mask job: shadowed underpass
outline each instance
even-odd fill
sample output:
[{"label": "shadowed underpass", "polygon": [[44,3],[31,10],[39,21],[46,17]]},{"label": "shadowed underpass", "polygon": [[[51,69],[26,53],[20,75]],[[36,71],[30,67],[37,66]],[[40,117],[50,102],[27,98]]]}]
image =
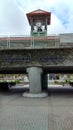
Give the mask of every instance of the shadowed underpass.
[{"label": "shadowed underpass", "polygon": [[[73,87],[71,86],[67,86],[69,85],[65,86],[67,85],[59,87],[57,85],[53,86],[55,85],[49,86],[48,84],[48,89],[47,90],[48,96],[52,94],[60,95],[64,94],[63,95],[69,94],[73,94]],[[15,93],[16,94],[21,94],[21,96],[24,92],[28,92],[29,90],[29,84],[27,85],[18,85],[20,84],[13,86],[10,88],[9,87],[9,91],[5,91],[5,92],[2,90],[0,90],[0,94],[3,94],[1,93],[11,95]]]}]

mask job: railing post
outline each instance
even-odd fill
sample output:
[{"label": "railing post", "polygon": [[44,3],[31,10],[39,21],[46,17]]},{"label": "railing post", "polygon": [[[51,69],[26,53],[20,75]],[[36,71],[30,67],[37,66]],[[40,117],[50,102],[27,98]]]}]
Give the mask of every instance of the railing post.
[{"label": "railing post", "polygon": [[7,38],[7,49],[8,47],[8,36]]},{"label": "railing post", "polygon": [[10,36],[9,38],[9,50],[10,48]]},{"label": "railing post", "polygon": [[10,49],[10,38],[8,34],[7,43],[7,48]]},{"label": "railing post", "polygon": [[58,48],[59,48],[59,41],[56,35],[55,38],[55,47]]},{"label": "railing post", "polygon": [[32,36],[31,39],[31,47],[34,48],[34,36]]},{"label": "railing post", "polygon": [[34,44],[34,35],[33,38],[33,49],[35,47]]}]

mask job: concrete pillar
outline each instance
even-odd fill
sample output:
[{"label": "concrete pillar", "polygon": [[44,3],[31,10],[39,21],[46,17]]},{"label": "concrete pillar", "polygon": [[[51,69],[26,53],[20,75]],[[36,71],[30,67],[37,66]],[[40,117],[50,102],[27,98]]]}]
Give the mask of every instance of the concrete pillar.
[{"label": "concrete pillar", "polygon": [[42,87],[42,91],[46,91],[48,88],[48,75],[43,73],[42,72],[41,81]]},{"label": "concrete pillar", "polygon": [[30,93],[40,93],[42,91],[41,82],[41,77],[42,69],[37,67],[31,67],[27,68],[27,69],[29,80],[29,89]]}]

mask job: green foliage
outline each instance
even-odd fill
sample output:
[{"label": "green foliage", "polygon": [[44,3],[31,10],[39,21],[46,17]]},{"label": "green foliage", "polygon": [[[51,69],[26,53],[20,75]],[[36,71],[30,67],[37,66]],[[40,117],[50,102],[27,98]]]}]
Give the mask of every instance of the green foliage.
[{"label": "green foliage", "polygon": [[16,81],[15,79],[15,82],[16,84],[21,82],[20,81],[18,78]]},{"label": "green foliage", "polygon": [[7,83],[7,81],[5,80],[3,80],[2,83]]},{"label": "green foliage", "polygon": [[69,84],[70,83],[70,79],[67,79],[66,82],[67,83]]}]

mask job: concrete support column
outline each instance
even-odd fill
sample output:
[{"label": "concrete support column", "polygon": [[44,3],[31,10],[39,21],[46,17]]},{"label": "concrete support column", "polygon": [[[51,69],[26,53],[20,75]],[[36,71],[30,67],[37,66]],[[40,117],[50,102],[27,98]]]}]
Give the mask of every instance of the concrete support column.
[{"label": "concrete support column", "polygon": [[48,88],[48,75],[43,73],[42,72],[41,78],[42,90],[42,91],[46,91]]},{"label": "concrete support column", "polygon": [[29,89],[30,93],[40,93],[42,91],[41,82],[41,77],[42,69],[37,67],[31,67],[27,68],[27,70],[29,78]]},{"label": "concrete support column", "polygon": [[43,91],[42,86],[41,76],[42,74],[42,69],[38,67],[31,67],[27,68],[27,69],[29,80],[29,92],[24,92],[23,95],[24,97],[31,98],[40,98],[48,96],[48,94],[43,92],[42,89]]}]

